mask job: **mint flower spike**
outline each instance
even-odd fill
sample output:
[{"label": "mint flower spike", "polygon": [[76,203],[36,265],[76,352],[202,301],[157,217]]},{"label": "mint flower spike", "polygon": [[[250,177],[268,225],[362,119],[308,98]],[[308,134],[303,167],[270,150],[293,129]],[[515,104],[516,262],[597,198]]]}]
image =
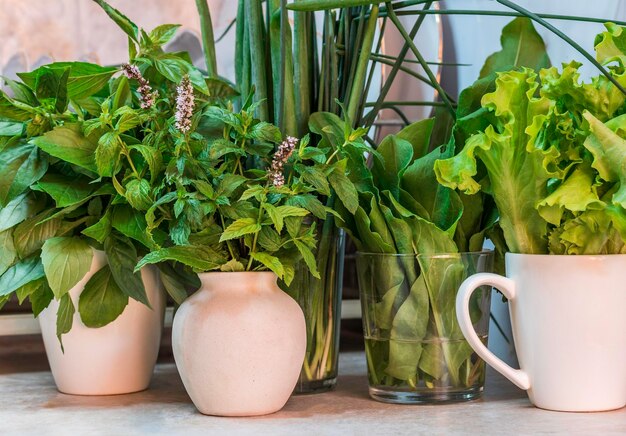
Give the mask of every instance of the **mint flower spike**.
[{"label": "mint flower spike", "polygon": [[280,187],[284,185],[285,181],[283,172],[284,166],[292,154],[299,140],[298,138],[288,136],[279,146],[273,157],[270,169],[268,173],[269,179],[275,187]]},{"label": "mint flower spike", "polygon": [[176,101],[175,126],[181,133],[185,134],[191,129],[191,120],[193,113],[195,102],[193,87],[187,74],[185,75],[176,89],[177,91]]},{"label": "mint flower spike", "polygon": [[124,64],[122,66],[122,70],[125,76],[130,79],[134,79],[138,81],[139,85],[138,92],[140,93],[141,105],[141,109],[150,109],[154,105],[155,101],[158,96],[158,91],[153,91],[149,83],[142,75],[139,69],[136,65]]}]

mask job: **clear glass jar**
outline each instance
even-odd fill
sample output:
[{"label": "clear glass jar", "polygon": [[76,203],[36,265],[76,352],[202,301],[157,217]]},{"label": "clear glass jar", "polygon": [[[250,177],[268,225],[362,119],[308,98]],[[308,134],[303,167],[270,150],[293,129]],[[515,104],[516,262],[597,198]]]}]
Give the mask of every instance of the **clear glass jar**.
[{"label": "clear glass jar", "polygon": [[[481,252],[432,255],[409,255],[357,253],[357,268],[362,308],[370,396],[379,401],[404,404],[460,401],[478,398],[482,393],[485,377],[485,363],[475,353],[464,338],[457,321],[455,309],[457,291],[464,279],[477,272],[490,272],[493,267],[493,252]],[[484,287],[474,293],[470,306],[472,320],[477,333],[487,343],[490,309],[491,288]]]},{"label": "clear glass jar", "polygon": [[286,290],[300,305],[304,312],[307,329],[307,348],[302,371],[294,392],[298,394],[325,392],[335,387],[338,370],[338,363],[343,273],[345,242],[345,233],[335,226],[333,217],[319,223],[318,232],[318,247],[315,253],[321,280],[312,276],[303,261],[297,265],[294,280]]}]

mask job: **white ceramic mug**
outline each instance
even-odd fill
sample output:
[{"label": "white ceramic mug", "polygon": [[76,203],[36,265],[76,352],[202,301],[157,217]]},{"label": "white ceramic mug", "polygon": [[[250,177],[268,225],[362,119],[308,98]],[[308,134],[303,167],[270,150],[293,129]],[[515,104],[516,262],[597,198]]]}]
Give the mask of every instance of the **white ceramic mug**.
[{"label": "white ceramic mug", "polygon": [[[527,390],[531,403],[540,408],[562,411],[599,411],[617,409],[626,406],[626,255],[572,256],[507,254],[505,258],[507,277],[486,273],[475,274],[464,281],[459,290],[456,303],[457,317],[462,331],[472,348],[490,365],[522,389]],[[473,329],[468,306],[471,295],[479,286],[489,285],[498,289],[508,298],[514,341],[521,369],[513,369],[497,357],[482,343]]]}]

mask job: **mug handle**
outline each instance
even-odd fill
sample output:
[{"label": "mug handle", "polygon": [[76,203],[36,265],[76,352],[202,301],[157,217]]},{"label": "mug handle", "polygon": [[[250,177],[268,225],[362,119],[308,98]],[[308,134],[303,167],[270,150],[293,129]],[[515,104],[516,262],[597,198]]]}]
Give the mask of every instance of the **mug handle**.
[{"label": "mug handle", "polygon": [[469,310],[469,304],[471,296],[476,289],[486,285],[495,287],[499,290],[510,300],[515,300],[516,292],[515,282],[510,279],[499,275],[488,273],[477,273],[467,278],[461,285],[458,292],[456,300],[456,307],[457,319],[462,332],[468,342],[475,352],[491,366],[520,388],[527,391],[530,387],[530,381],[528,376],[524,371],[510,367],[488,349],[479,338],[474,329],[471,320]]}]

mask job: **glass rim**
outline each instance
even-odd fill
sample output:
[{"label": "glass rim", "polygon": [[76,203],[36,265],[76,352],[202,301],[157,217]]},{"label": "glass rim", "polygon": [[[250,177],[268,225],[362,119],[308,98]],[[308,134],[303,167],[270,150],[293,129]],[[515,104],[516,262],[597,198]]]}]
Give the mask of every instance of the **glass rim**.
[{"label": "glass rim", "polygon": [[420,254],[412,253],[414,254],[388,253],[383,253],[367,252],[357,251],[356,253],[357,257],[365,257],[369,256],[374,257],[405,258],[417,258],[421,257],[438,258],[457,258],[465,256],[493,255],[496,251],[487,249],[487,250],[474,251],[466,252],[456,252],[458,253],[450,252],[446,253]]}]

